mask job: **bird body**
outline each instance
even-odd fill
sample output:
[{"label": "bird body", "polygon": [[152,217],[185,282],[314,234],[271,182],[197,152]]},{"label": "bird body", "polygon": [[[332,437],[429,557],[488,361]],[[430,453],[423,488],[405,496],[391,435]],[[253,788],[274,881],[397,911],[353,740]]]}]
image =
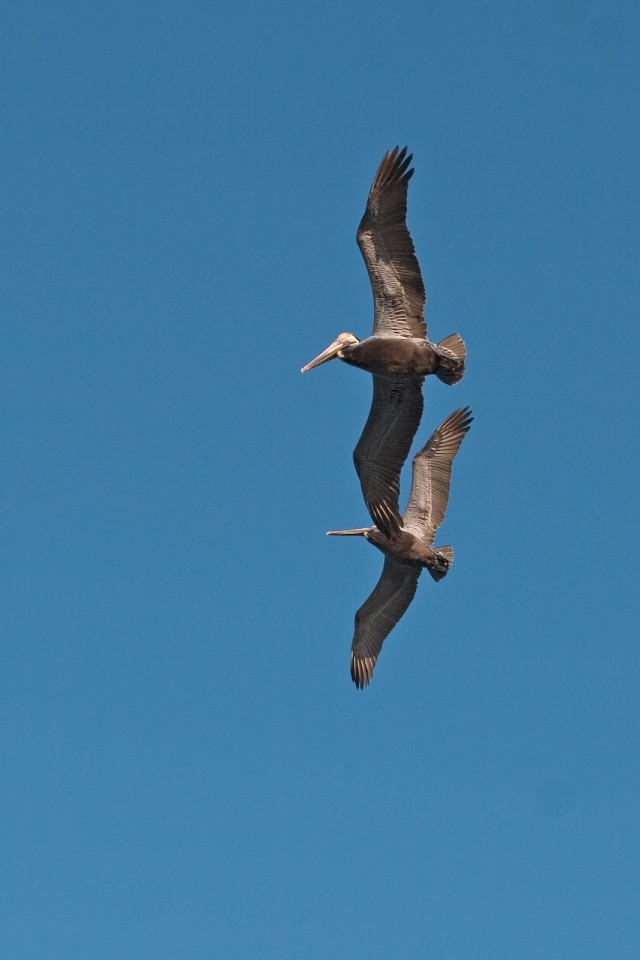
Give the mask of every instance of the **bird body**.
[{"label": "bird body", "polygon": [[339,358],[348,364],[380,376],[398,375],[423,376],[437,374],[442,370],[448,375],[454,374],[457,366],[457,359],[453,354],[449,356],[446,350],[425,340],[413,337],[409,338],[372,336],[362,341],[358,341],[341,350]]},{"label": "bird body", "polygon": [[407,531],[401,531],[400,535],[394,539],[389,538],[374,526],[366,528],[340,531],[329,531],[329,535],[360,535],[384,554],[389,559],[421,569],[426,568],[435,580],[440,580],[445,576],[453,560],[453,549],[449,546],[435,548],[422,537]]}]

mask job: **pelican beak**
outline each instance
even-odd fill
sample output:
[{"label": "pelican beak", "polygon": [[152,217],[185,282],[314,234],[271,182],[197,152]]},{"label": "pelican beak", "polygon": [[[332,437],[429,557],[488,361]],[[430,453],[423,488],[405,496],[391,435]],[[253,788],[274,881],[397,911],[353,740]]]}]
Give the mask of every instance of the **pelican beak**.
[{"label": "pelican beak", "polygon": [[339,352],[345,347],[345,343],[339,339],[337,339],[328,346],[323,352],[301,369],[302,373],[318,366],[338,356]]},{"label": "pelican beak", "polygon": [[332,530],[327,532],[327,535],[348,536],[356,535],[363,536],[372,528],[367,528],[362,528],[342,530]]}]

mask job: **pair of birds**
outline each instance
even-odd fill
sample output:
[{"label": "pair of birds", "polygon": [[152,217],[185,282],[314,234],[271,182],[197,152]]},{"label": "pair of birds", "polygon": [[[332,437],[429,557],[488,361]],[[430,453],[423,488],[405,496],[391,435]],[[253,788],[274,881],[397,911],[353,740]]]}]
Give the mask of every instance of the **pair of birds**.
[{"label": "pair of birds", "polygon": [[368,419],[354,452],[354,463],[374,527],[329,531],[329,535],[362,536],[385,554],[383,572],[374,590],[356,614],[350,662],[352,680],[359,689],[369,685],[382,644],[413,600],[422,569],[426,568],[436,582],[445,576],[454,560],[451,546],[434,547],[435,532],[444,519],[448,500],[452,462],[473,419],[468,407],[456,410],[436,429],[425,446],[414,456],[411,494],[403,516],[399,511],[400,474],[423,415],[423,380],[431,373],[447,384],[455,384],[463,377],[466,357],[464,341],[456,333],[437,344],[429,342],[423,314],[427,296],[413,245],[406,223],[407,190],[413,171],[407,149],[396,148],[386,152],[377,170],[356,236],[369,274],[374,297],[374,323],[372,336],[360,342],[352,333],[343,333],[318,356],[301,369],[305,372],[335,358],[373,374],[373,399]]}]

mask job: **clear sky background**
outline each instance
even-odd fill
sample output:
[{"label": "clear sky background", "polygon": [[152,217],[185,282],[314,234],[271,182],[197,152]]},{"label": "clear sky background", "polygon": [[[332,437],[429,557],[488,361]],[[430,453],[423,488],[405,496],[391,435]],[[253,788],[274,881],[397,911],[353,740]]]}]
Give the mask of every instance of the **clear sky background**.
[{"label": "clear sky background", "polygon": [[[635,960],[640,954],[638,419],[640,9],[635,2],[386,2],[231,4],[184,2],[48,3],[5,9],[0,36],[2,167],[2,668],[0,672],[0,954],[10,960],[400,959],[409,960]],[[468,346],[468,376],[454,389],[429,378],[417,448],[453,408],[469,404],[477,417],[455,463],[449,511],[438,540],[455,545],[454,570],[440,585],[423,576],[413,605],[386,643],[370,689],[357,692],[347,671],[354,613],[378,579],[383,558],[365,542],[327,539],[325,530],[368,522],[350,455],[370,406],[370,377],[337,361],[301,377],[299,369],[344,329],[364,338],[371,331],[371,292],[354,235],[379,160],[397,142],[415,153],[408,219],[426,282],[431,339],[459,331]]]}]

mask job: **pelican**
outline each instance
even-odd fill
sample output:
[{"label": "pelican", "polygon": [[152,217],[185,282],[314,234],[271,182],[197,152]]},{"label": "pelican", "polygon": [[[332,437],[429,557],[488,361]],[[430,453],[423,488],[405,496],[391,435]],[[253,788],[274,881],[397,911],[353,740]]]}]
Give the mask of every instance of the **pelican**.
[{"label": "pelican", "polygon": [[399,536],[402,525],[398,504],[400,470],[409,453],[423,410],[422,386],[426,375],[434,374],[447,384],[454,384],[463,377],[466,353],[464,342],[457,333],[436,344],[429,342],[423,314],[426,298],[423,281],[406,220],[408,182],[415,171],[410,167],[412,155],[397,147],[386,152],[377,170],[357,233],[357,241],[368,271],[374,298],[374,322],[372,336],[360,342],[352,333],[344,332],[318,356],[301,369],[303,373],[335,358],[373,373],[373,400],[365,427],[353,454],[365,501],[373,523],[388,537]]},{"label": "pelican", "polygon": [[411,494],[403,517],[404,525],[400,538],[391,539],[375,527],[328,531],[328,535],[361,536],[381,550],[385,557],[382,574],[374,590],[356,614],[350,661],[351,676],[358,689],[370,683],[383,642],[406,611],[414,596],[422,569],[426,568],[435,581],[439,581],[447,574],[453,562],[452,546],[433,547],[436,530],[444,520],[449,494],[452,462],[473,419],[469,407],[455,411],[436,429],[425,446],[414,456]]}]

